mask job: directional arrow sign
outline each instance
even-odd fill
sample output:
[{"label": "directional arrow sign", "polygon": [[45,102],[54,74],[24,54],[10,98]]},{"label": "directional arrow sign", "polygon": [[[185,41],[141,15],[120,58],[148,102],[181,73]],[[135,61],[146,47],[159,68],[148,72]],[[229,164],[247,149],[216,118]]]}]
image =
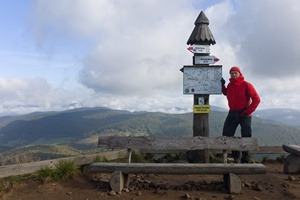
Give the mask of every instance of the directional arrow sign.
[{"label": "directional arrow sign", "polygon": [[213,64],[219,61],[219,59],[217,57],[213,56],[194,56],[194,64]]},{"label": "directional arrow sign", "polygon": [[193,45],[187,48],[190,52],[195,53],[200,53],[209,54],[210,52],[210,47],[207,45]]}]

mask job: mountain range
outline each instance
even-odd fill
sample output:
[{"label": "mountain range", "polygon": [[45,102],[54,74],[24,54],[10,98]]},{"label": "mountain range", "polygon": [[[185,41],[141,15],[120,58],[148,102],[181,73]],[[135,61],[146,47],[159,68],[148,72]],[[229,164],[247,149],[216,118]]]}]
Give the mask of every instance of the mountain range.
[{"label": "mountain range", "polygon": [[[99,135],[156,136],[184,137],[193,135],[193,113],[174,114],[170,114],[158,112],[131,112],[124,110],[119,110],[103,107],[97,107],[93,108],[82,108],[57,112],[37,112],[24,115],[0,117],[0,158],[4,159],[11,158],[11,154],[19,156],[23,148],[23,153],[33,151],[43,155],[43,158],[63,157],[65,155],[75,155],[93,151],[97,148],[97,140]],[[299,123],[300,111],[289,109],[268,109],[270,110],[257,111],[253,114],[252,125],[253,133],[253,137],[257,137],[261,146],[269,146],[287,144],[300,144],[300,128]],[[223,124],[228,112],[220,108],[212,106],[209,116],[209,132],[210,136],[221,136]],[[24,157],[33,157],[31,153]],[[238,129],[236,136],[241,136]],[[36,149],[44,149],[42,153]]]}]

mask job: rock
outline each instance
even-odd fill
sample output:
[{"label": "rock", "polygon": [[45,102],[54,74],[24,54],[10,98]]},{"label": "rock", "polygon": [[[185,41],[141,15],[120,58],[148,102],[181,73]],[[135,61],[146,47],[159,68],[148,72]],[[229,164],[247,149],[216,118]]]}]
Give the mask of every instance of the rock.
[{"label": "rock", "polygon": [[157,188],[157,184],[153,183],[155,182],[150,182],[149,187],[156,188]]},{"label": "rock", "polygon": [[185,193],[185,198],[187,199],[191,199],[191,196],[187,193]]},{"label": "rock", "polygon": [[118,194],[114,191],[111,191],[107,194],[111,196],[116,196]]},{"label": "rock", "polygon": [[135,187],[131,186],[133,187],[127,188],[131,191],[134,191],[135,189]]},{"label": "rock", "polygon": [[247,182],[243,182],[243,186],[246,187],[251,187],[253,185],[251,183]]},{"label": "rock", "polygon": [[141,196],[142,195],[141,191],[139,191],[135,194],[138,196]]},{"label": "rock", "polygon": [[285,183],[283,183],[280,185],[284,188],[289,188],[290,187],[289,184],[284,182]]},{"label": "rock", "polygon": [[292,176],[288,176],[288,180],[291,181],[295,181],[299,178]]},{"label": "rock", "polygon": [[260,191],[262,191],[262,187],[257,183],[252,186],[253,190]]}]

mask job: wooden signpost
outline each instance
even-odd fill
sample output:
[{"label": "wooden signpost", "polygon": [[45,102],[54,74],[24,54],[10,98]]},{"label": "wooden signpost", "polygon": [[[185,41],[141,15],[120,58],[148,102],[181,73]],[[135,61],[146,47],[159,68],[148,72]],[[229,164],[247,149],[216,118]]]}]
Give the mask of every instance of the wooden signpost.
[{"label": "wooden signpost", "polygon": [[[214,56],[210,56],[210,45],[214,45],[216,43],[214,38],[208,26],[209,22],[203,11],[201,11],[195,22],[195,26],[187,42],[188,45],[190,45],[187,49],[194,54],[193,59],[193,65],[192,67],[196,69],[192,75],[188,74],[188,77],[185,73],[185,69],[192,66],[184,66],[181,70],[184,74],[184,88],[183,89],[185,94],[194,94],[193,119],[193,136],[209,136],[209,114],[210,110],[209,99],[210,90],[214,90],[214,94],[216,94],[215,90],[216,90],[220,91],[216,93],[221,94],[221,84],[222,72],[214,71],[210,71],[214,69],[209,67],[216,62],[220,60]],[[199,151],[193,151],[193,156],[194,162],[202,162],[209,163],[209,152],[205,150]],[[198,90],[192,88],[200,90],[204,89],[205,93],[202,92],[204,91],[194,92]],[[190,71],[190,67],[186,72]],[[206,69],[202,68],[205,67]]]}]

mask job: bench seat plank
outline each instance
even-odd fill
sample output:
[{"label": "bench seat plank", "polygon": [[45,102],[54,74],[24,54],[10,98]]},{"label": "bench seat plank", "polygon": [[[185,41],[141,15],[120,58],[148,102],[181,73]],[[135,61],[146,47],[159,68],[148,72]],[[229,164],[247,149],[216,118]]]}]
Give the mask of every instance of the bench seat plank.
[{"label": "bench seat plank", "polygon": [[241,164],[231,163],[227,164],[221,163],[200,163],[202,164],[196,163],[113,163],[101,162],[99,163],[95,163],[91,164],[89,170],[92,172],[97,172],[112,173],[116,171],[121,171],[125,174],[226,174],[230,173],[241,174],[266,174],[266,167],[262,164]]},{"label": "bench seat plank", "polygon": [[185,150],[228,150],[249,151],[258,150],[259,149],[257,138],[253,138],[225,137],[226,136],[218,137],[204,137],[200,136],[194,137],[150,137],[146,136],[134,137],[121,136],[123,137],[113,136],[100,136],[98,142],[98,148],[123,149],[129,149],[152,150],[178,150],[176,151]]},{"label": "bench seat plank", "polygon": [[283,149],[287,152],[295,155],[300,157],[300,145],[282,145]]}]

